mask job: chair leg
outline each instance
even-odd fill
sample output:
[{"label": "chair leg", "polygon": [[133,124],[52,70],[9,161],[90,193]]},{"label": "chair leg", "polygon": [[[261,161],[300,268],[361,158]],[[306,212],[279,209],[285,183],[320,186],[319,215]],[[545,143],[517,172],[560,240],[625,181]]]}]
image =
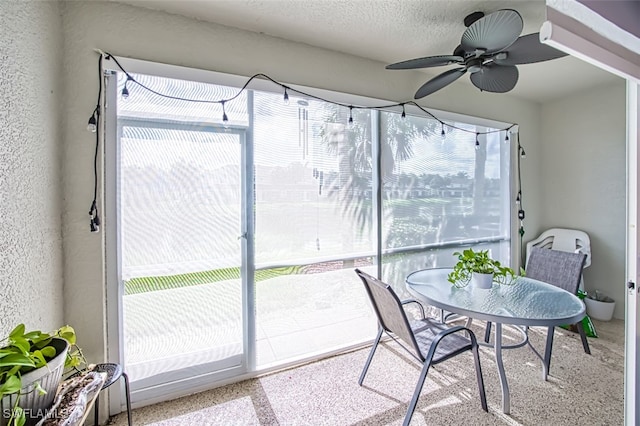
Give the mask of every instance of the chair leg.
[{"label": "chair leg", "polygon": [[553,342],[554,332],[554,326],[548,327],[546,343],[543,364],[543,378],[546,382],[550,369],[551,355]]},{"label": "chair leg", "polygon": [[583,326],[581,322],[579,322],[575,324],[577,328],[580,335],[584,351],[588,354],[591,354],[585,331]]},{"label": "chair leg", "polygon": [[414,412],[424,383],[430,366],[431,356],[429,358],[424,364],[417,384],[413,395],[408,408],[405,418],[403,422],[403,426],[409,426],[412,416]]},{"label": "chair leg", "polygon": [[485,343],[488,343],[490,339],[492,324],[491,322],[487,322],[486,325],[484,339]]},{"label": "chair leg", "polygon": [[[127,410],[127,414],[128,426],[133,426],[132,417],[130,398],[130,388],[128,376],[122,371],[122,377],[124,378],[125,386],[125,394]],[[97,426],[99,425],[99,396],[95,399],[94,407],[95,405],[94,412],[94,425]]]},{"label": "chair leg", "polygon": [[97,395],[99,396],[95,399],[94,408],[94,425],[97,426],[99,425],[99,403],[100,395]]},{"label": "chair leg", "polygon": [[381,338],[383,331],[382,327],[380,327],[378,333],[368,357],[363,370],[360,376],[358,383],[361,386],[369,367],[377,347]]},{"label": "chair leg", "polygon": [[472,349],[474,359],[477,378],[479,393],[481,401],[481,405],[484,411],[488,413],[488,407],[486,397],[486,395],[483,378],[480,361],[478,346],[476,344]]},{"label": "chair leg", "polygon": [[130,391],[129,380],[127,374],[123,372],[122,377],[124,378],[125,384],[125,394],[127,409],[128,426],[133,426],[132,417],[130,398]]}]

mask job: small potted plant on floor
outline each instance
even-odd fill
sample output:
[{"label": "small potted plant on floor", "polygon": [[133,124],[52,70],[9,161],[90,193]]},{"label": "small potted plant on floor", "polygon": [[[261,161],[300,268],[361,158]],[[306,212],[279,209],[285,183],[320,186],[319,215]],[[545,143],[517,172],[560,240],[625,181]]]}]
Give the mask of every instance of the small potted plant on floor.
[{"label": "small potted plant on floor", "polygon": [[452,254],[459,259],[452,271],[448,276],[448,281],[457,287],[465,287],[469,282],[473,282],[476,287],[483,288],[491,288],[494,281],[498,283],[506,284],[510,284],[515,277],[514,271],[510,268],[502,265],[499,261],[491,258],[488,250],[475,251],[471,248]]},{"label": "small potted plant on floor", "polygon": [[583,299],[586,305],[587,314],[594,319],[604,321],[609,321],[612,319],[615,307],[615,301],[611,298],[603,294],[598,289],[593,292],[587,293],[585,298]]},{"label": "small potted plant on floor", "polygon": [[44,333],[40,331],[26,331],[25,324],[18,324],[0,343],[0,426],[23,426],[27,419],[42,417],[53,401],[58,386],[61,380],[65,367],[77,368],[85,361],[81,351],[76,345],[76,337],[74,329],[68,325],[50,333]]}]

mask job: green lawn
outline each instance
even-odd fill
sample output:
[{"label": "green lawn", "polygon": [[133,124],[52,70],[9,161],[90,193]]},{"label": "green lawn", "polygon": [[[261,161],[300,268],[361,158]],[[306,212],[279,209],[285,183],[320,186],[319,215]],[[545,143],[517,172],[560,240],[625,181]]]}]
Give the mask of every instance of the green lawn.
[{"label": "green lawn", "polygon": [[[236,267],[199,272],[166,276],[144,277],[131,279],[125,282],[125,295],[136,294],[153,291],[205,284],[228,280],[240,279],[240,268]],[[295,274],[300,273],[301,267],[297,266],[291,267],[275,268],[264,270],[256,271],[255,278],[256,282],[280,276]]]}]

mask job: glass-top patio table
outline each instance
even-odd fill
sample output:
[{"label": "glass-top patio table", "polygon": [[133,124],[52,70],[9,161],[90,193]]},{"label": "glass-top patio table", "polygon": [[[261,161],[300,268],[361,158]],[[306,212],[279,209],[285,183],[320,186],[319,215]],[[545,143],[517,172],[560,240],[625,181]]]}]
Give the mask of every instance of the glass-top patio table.
[{"label": "glass-top patio table", "polygon": [[[546,381],[550,361],[554,326],[578,323],[585,315],[585,306],[578,297],[562,289],[543,282],[520,276],[510,285],[498,284],[494,283],[491,289],[478,289],[471,283],[465,287],[459,288],[447,281],[447,275],[451,272],[451,268],[435,268],[416,271],[406,277],[406,288],[419,301],[451,313],[494,323],[496,327],[493,345],[502,391],[502,409],[505,414],[509,414],[510,410],[509,390],[502,359],[502,349],[512,349],[528,344],[534,352],[543,362],[543,377]],[[526,331],[527,326],[547,326],[548,330],[544,358],[529,343]],[[523,341],[514,345],[502,345],[502,324],[523,326]]]}]

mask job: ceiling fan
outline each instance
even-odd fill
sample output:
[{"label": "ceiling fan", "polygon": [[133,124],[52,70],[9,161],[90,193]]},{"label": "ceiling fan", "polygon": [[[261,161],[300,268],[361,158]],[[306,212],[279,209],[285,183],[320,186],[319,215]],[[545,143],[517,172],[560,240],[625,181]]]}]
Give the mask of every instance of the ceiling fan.
[{"label": "ceiling fan", "polygon": [[404,61],[388,65],[385,69],[414,69],[459,64],[461,67],[445,71],[428,81],[418,89],[414,97],[418,99],[431,94],[453,82],[469,71],[472,83],[482,91],[504,93],[513,89],[517,83],[519,74],[516,65],[546,61],[566,56],[567,54],[541,43],[537,32],[520,37],[523,27],[523,19],[517,11],[509,9],[502,9],[486,15],[482,12],[475,12],[464,18],[464,23],[467,28],[462,36],[460,45],[454,50],[453,55],[445,55],[431,56]]}]

